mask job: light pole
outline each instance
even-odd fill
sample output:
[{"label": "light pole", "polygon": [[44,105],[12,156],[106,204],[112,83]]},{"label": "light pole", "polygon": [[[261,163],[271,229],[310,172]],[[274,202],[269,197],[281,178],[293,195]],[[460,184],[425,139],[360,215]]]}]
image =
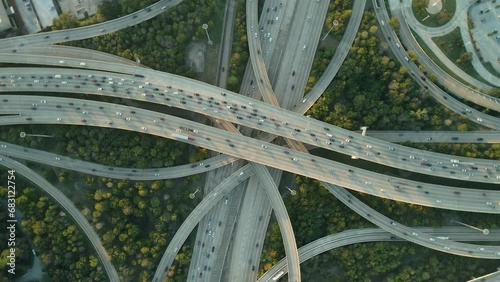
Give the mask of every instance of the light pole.
[{"label": "light pole", "polygon": [[297,194],[297,192],[296,191],[292,189],[287,186],[284,186],[291,192],[289,193],[293,196]]},{"label": "light pole", "polygon": [[192,200],[193,199],[195,198],[195,194],[200,191],[199,190],[199,189],[195,189],[197,190],[195,191],[194,192],[189,194],[189,196]]},{"label": "light pole", "polygon": [[202,26],[202,27],[206,32],[206,33],[208,40],[208,45],[212,45],[213,44],[213,40],[212,42],[209,36],[208,29],[208,24],[204,23]]},{"label": "light pole", "polygon": [[477,227],[466,224],[458,221],[452,220],[450,222],[459,224],[470,228],[475,230],[480,231],[485,235],[488,235],[489,234],[489,230],[487,229],[481,229]]},{"label": "light pole", "polygon": [[324,41],[329,34],[333,28],[335,26],[339,24],[340,23],[336,20],[334,20],[333,23],[332,27],[331,27],[327,33],[321,40],[322,41]]},{"label": "light pole", "polygon": [[49,135],[33,134],[27,134],[24,132],[20,132],[20,137],[23,138],[28,137],[26,136],[39,137],[50,138],[54,138],[54,135]]}]

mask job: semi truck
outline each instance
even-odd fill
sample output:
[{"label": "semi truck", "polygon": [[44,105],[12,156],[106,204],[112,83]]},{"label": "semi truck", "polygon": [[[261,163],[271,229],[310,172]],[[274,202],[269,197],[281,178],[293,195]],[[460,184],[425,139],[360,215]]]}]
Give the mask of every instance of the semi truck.
[{"label": "semi truck", "polygon": [[277,281],[279,279],[284,275],[284,271],[281,271],[271,279],[274,281]]},{"label": "semi truck", "polygon": [[178,134],[176,133],[172,133],[172,136],[176,138],[177,139],[188,141],[194,141],[195,139],[191,137],[183,135]]}]

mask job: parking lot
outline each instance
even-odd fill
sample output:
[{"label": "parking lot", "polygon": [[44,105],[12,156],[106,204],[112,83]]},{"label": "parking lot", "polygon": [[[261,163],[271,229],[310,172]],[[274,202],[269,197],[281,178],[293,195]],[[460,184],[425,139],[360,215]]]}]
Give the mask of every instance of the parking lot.
[{"label": "parking lot", "polygon": [[474,24],[474,29],[471,29],[472,36],[475,41],[477,46],[480,49],[479,54],[483,57],[484,61],[490,62],[495,69],[500,73],[500,64],[498,61],[499,57],[498,50],[500,46],[499,34],[500,24],[499,12],[500,8],[496,8],[500,3],[497,1],[491,0],[472,6],[469,12],[469,16]]}]

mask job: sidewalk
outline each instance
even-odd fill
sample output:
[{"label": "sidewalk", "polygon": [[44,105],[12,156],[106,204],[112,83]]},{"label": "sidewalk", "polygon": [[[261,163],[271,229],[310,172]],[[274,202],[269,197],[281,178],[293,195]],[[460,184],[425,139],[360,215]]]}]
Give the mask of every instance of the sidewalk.
[{"label": "sidewalk", "polygon": [[[438,58],[442,62],[454,73],[463,80],[476,87],[482,89],[488,89],[492,87],[483,83],[472,77],[461,69],[445,55],[432,39],[435,34],[446,35],[445,31],[449,29],[459,27],[460,29],[465,49],[472,54],[472,65],[481,77],[490,83],[500,88],[500,79],[489,72],[482,64],[473,48],[468,31],[467,18],[467,14],[466,12],[473,1],[457,1],[457,11],[462,11],[455,13],[454,18],[453,25],[446,25],[436,28],[423,27],[414,16],[411,6],[411,0],[405,0],[403,4],[403,13],[410,26],[425,42]],[[427,30],[433,30],[429,34]]]}]

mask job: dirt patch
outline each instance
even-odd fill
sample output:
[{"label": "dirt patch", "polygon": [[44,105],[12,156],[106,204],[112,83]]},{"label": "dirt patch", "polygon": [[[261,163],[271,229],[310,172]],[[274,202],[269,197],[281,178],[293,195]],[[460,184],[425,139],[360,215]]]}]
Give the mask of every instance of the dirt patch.
[{"label": "dirt patch", "polygon": [[205,59],[206,45],[205,43],[196,42],[192,43],[191,43],[188,47],[186,59],[186,65],[193,69],[194,71],[198,73],[202,73],[204,70]]}]

